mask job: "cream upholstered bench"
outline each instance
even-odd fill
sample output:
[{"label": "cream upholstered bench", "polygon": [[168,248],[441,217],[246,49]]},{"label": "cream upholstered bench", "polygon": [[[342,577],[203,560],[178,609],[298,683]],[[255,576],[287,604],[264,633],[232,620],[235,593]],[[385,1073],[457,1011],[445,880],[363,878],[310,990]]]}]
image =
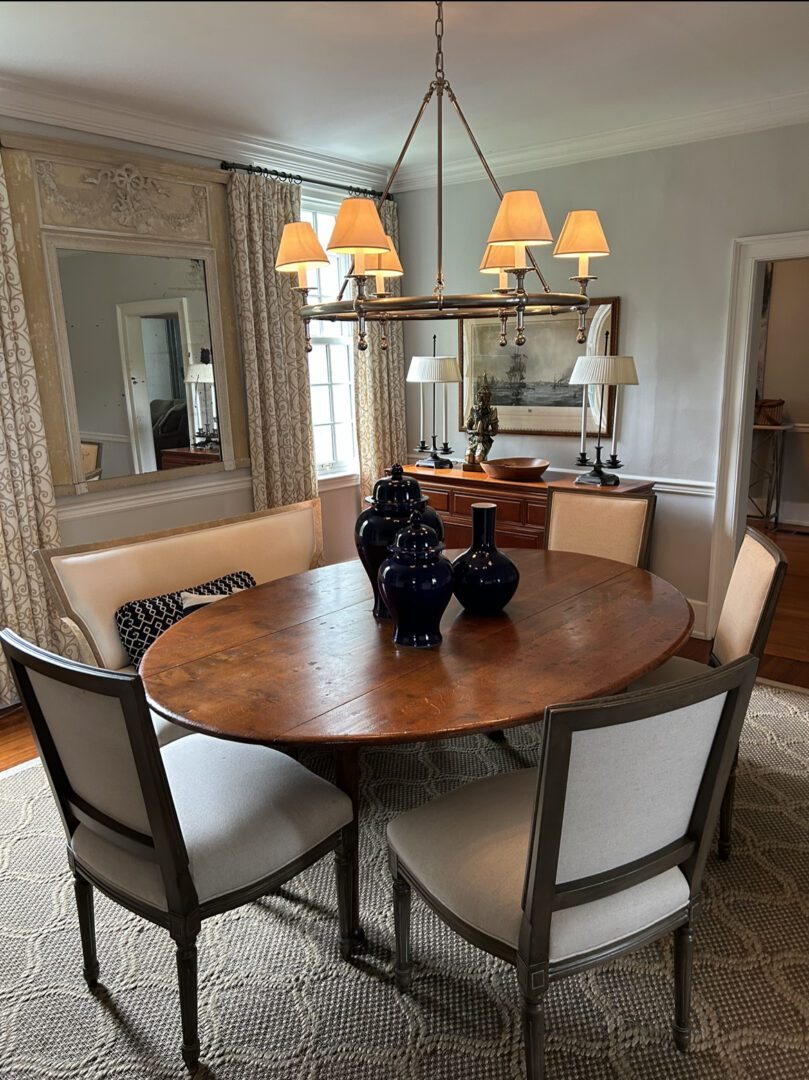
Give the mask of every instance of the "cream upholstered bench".
[{"label": "cream upholstered bench", "polygon": [[[37,556],[45,578],[55,598],[66,630],[76,640],[82,661],[115,671],[133,671],[116,626],[115,611],[128,601],[180,590],[231,572],[247,570],[259,584],[310,569],[322,562],[322,531],[319,499],[287,506],[161,532],[92,544],[37,551]],[[156,725],[161,744],[185,733],[183,729],[156,716]]]}]

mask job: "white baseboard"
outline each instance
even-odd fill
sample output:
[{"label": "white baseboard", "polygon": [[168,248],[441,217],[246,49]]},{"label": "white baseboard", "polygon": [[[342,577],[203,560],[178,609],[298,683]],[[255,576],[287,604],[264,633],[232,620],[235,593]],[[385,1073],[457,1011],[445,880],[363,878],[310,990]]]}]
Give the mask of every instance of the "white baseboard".
[{"label": "white baseboard", "polygon": [[689,599],[689,602],[694,612],[694,624],[692,630],[692,636],[704,640],[708,640],[710,636],[706,633],[707,625],[707,608],[708,606],[706,602]]}]

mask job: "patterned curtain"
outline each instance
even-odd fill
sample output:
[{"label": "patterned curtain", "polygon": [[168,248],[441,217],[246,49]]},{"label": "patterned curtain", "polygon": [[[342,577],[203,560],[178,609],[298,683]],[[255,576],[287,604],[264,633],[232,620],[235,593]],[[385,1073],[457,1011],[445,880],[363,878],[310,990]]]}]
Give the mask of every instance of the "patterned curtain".
[{"label": "patterned curtain", "polygon": [[276,273],[274,266],[284,224],[300,219],[300,188],[264,176],[232,172],[228,184],[228,206],[240,337],[245,375],[254,504],[256,511],[316,497],[317,489],[313,442],[308,364],[302,320],[296,314],[302,300],[293,290],[290,275]]},{"label": "patterned curtain", "polygon": [[[361,495],[369,494],[375,481],[394,462],[406,462],[407,450],[405,403],[405,361],[402,323],[387,323],[388,349],[383,351],[380,346],[382,334],[379,323],[368,323],[368,350],[362,353],[357,350],[355,336],[355,392]],[[380,213],[383,226],[399,252],[398,212],[395,202],[387,198]],[[401,296],[401,278],[390,278],[385,280],[387,292]]]},{"label": "patterned curtain", "polygon": [[[0,623],[40,646],[63,652],[66,645],[33,554],[36,548],[59,546],[55,498],[45,437],[40,401],[23,299],[4,169],[0,158]],[[18,700],[11,675],[0,652],[0,709]]]}]

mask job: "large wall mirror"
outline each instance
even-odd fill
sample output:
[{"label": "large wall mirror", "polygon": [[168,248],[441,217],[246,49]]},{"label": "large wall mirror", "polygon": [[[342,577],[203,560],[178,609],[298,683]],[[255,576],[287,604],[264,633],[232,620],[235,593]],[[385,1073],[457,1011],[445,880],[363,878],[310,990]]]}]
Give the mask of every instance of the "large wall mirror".
[{"label": "large wall mirror", "polygon": [[208,252],[184,254],[116,247],[116,243],[60,236],[46,239],[61,363],[76,481],[89,483],[220,462],[227,457],[228,432],[225,385],[214,260]]}]

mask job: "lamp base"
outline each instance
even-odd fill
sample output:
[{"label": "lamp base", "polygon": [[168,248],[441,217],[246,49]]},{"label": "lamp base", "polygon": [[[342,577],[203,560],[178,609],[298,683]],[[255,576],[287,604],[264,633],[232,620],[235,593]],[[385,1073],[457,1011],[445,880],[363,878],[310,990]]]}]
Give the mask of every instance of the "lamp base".
[{"label": "lamp base", "polygon": [[439,456],[437,452],[432,452],[429,457],[417,460],[415,464],[418,468],[451,469],[453,465],[452,461]]},{"label": "lamp base", "polygon": [[604,469],[594,468],[591,472],[578,476],[575,481],[576,484],[595,486],[614,486],[620,483],[618,476],[602,471]]}]

